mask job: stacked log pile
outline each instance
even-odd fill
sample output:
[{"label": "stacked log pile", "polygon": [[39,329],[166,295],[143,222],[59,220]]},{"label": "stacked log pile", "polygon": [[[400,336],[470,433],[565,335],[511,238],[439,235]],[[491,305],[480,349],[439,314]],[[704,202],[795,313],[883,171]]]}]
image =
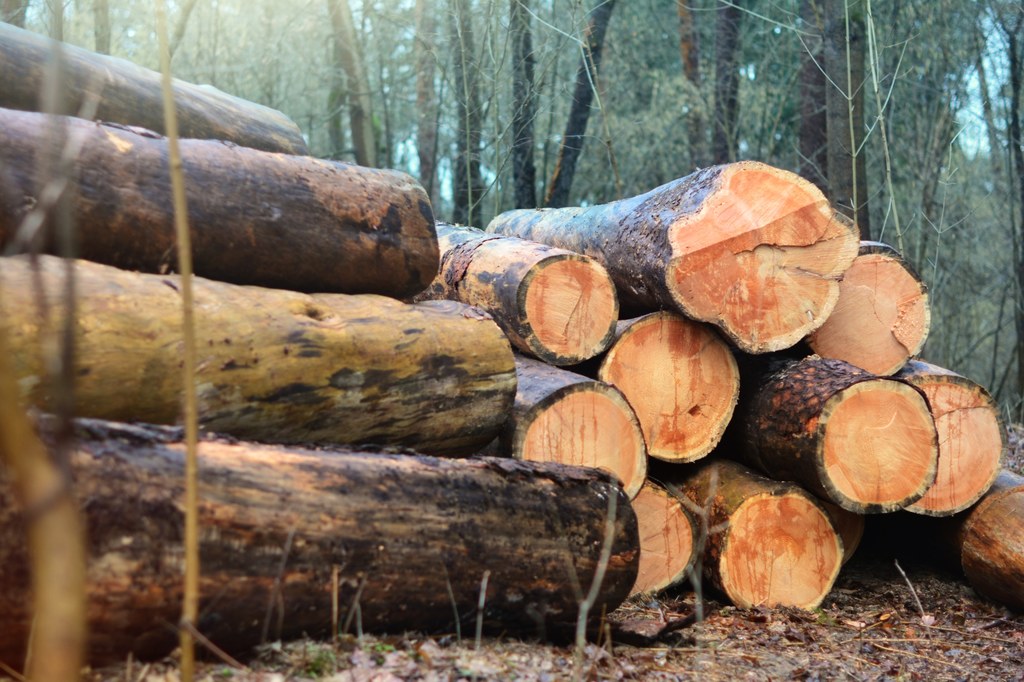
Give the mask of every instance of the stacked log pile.
[{"label": "stacked log pile", "polygon": [[[704,580],[739,605],[819,606],[864,533],[864,514],[912,513],[956,519],[952,536],[968,576],[983,593],[1016,606],[1024,512],[1019,482],[996,482],[1005,441],[994,405],[981,385],[915,359],[929,330],[927,293],[910,267],[885,245],[859,244],[855,226],[834,212],[817,187],[791,173],[751,161],[708,168],[632,198],[592,207],[514,211],[497,216],[486,231],[437,223],[424,191],[407,175],[201,139],[182,142],[196,265],[197,390],[200,404],[202,481],[204,633],[227,648],[336,627],[329,613],[340,606],[365,629],[456,629],[478,618],[498,630],[541,632],[572,627],[579,613],[613,609],[628,595]],[[57,397],[49,369],[54,330],[75,316],[76,416],[114,422],[82,421],[71,465],[89,522],[92,660],[166,654],[174,639],[152,623],[174,620],[180,604],[180,436],[172,429],[124,422],[174,425],[179,418],[182,340],[165,139],[150,131],[66,118],[59,121],[76,145],[74,217],[81,235],[81,260],[68,265],[51,255],[0,258],[0,314],[26,404],[51,411]],[[0,109],[0,247],[52,249],[44,234],[26,234],[43,184],[35,160],[49,120],[38,113]],[[0,660],[19,660],[30,630],[23,520],[0,471],[0,583],[0,609],[13,618]],[[31,39],[0,25],[0,64],[20,64],[34,55]],[[581,610],[581,595],[603,573],[598,602]],[[73,309],[62,294],[72,271],[78,295]],[[239,108],[236,118],[265,119],[263,110]]]}]

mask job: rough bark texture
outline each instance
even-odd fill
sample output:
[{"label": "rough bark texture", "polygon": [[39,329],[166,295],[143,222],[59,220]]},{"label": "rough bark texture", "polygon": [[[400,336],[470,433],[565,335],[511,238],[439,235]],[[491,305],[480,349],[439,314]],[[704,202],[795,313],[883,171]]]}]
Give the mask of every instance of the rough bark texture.
[{"label": "rough bark texture", "polygon": [[676,309],[688,317],[718,325],[742,350],[758,353],[789,347],[822,324],[838,299],[838,280],[856,256],[859,240],[852,226],[836,220],[827,200],[811,183],[794,174],[752,161],[703,169],[638,196],[592,207],[509,211],[494,218],[487,231],[541,242],[591,256],[605,265],[614,280],[624,308],[641,313],[662,308]]},{"label": "rough bark texture", "polygon": [[[354,632],[357,621],[365,631],[406,631],[453,632],[458,619],[464,633],[471,631],[482,582],[486,581],[484,622],[488,631],[548,634],[575,625],[579,585],[587,590],[600,557],[610,497],[617,497],[614,540],[602,588],[591,614],[609,611],[625,598],[635,579],[640,554],[636,519],[619,485],[603,473],[579,468],[496,459],[453,461],[418,456],[293,449],[206,438],[200,444],[201,616],[196,627],[218,646],[236,653],[267,639],[330,635],[332,569],[338,568],[340,624]],[[79,443],[72,459],[73,482],[89,527],[89,658],[93,664],[166,656],[176,644],[181,597],[183,443],[176,429],[85,421],[79,423]],[[0,607],[4,614],[4,637],[0,639],[0,660],[15,664],[23,659],[31,618],[28,608],[29,577],[24,545],[24,516],[12,499],[10,485],[0,474]]]},{"label": "rough bark texture", "polygon": [[737,365],[730,348],[712,328],[665,311],[618,323],[613,344],[602,359],[596,378],[620,389],[636,413],[644,433],[649,455],[668,462],[690,462],[704,457],[718,444],[732,416],[739,395],[740,381]]},{"label": "rough bark texture", "polygon": [[895,376],[921,390],[927,398],[937,428],[939,448],[936,480],[921,499],[907,507],[908,511],[934,516],[951,515],[967,508],[979,500],[990,487],[998,474],[1006,448],[1006,434],[1000,419],[998,407],[984,388],[967,378],[940,367],[920,361],[911,361]]},{"label": "rough bark texture", "polygon": [[[231,282],[318,292],[377,293],[398,297],[411,295],[423,290],[436,275],[439,260],[432,211],[424,191],[411,177],[396,171],[376,170],[306,157],[272,154],[209,140],[181,140],[195,273],[200,276]],[[68,139],[80,147],[73,169],[78,183],[72,206],[79,237],[79,256],[123,268],[163,273],[177,264],[166,140],[151,133],[65,118]],[[38,187],[42,169],[36,158],[46,142],[47,124],[43,114],[0,109],[0,245],[27,238],[17,232],[26,215],[40,200]]]},{"label": "rough bark texture", "polygon": [[707,514],[707,525],[711,530],[704,548],[704,578],[739,607],[768,606],[794,606],[807,609],[816,608],[831,589],[842,562],[843,545],[826,512],[815,499],[795,485],[764,479],[738,464],[722,460],[702,463],[696,467],[678,467],[678,474],[668,476],[664,482],[673,486]]},{"label": "rough bark texture", "polygon": [[997,479],[990,492],[972,509],[964,515],[958,534],[961,551],[961,565],[972,587],[983,595],[1019,611],[1024,611],[1024,477],[1004,470]]},{"label": "rough bark texture", "polygon": [[640,541],[640,560],[637,578],[631,594],[655,593],[684,581],[693,567],[697,557],[696,553],[698,524],[684,503],[659,484],[647,480],[632,502],[638,521]]},{"label": "rough bark texture", "polygon": [[647,455],[642,432],[633,410],[618,390],[603,383],[517,355],[515,360],[518,385],[514,405],[498,444],[501,454],[524,460],[557,462],[605,469],[618,477],[631,499],[637,495],[646,477],[647,469]]},{"label": "rough bark texture", "polygon": [[594,260],[569,251],[531,242],[438,223],[437,228],[441,252],[441,272],[419,299],[452,299],[487,310],[519,350],[555,365],[569,365],[582,362],[602,352],[612,341],[618,316],[618,303],[614,286],[605,269]]},{"label": "rough bark texture", "polygon": [[903,381],[877,377],[844,362],[811,356],[797,362],[782,362],[780,367],[751,368],[744,378],[737,415],[730,430],[729,453],[776,479],[794,481],[845,509],[859,513],[886,512],[902,508],[921,498],[935,479],[938,447],[935,425],[923,394]]},{"label": "rough bark texture", "polygon": [[852,266],[847,270],[839,287],[839,299],[832,313],[822,326],[808,337],[807,341],[813,351],[823,357],[843,360],[877,375],[889,375],[897,371],[922,350],[930,328],[930,308],[927,288],[914,268],[891,247],[877,242],[861,242],[860,251]]},{"label": "rough bark texture", "polygon": [[[180,137],[225,140],[245,147],[292,154],[307,154],[308,150],[297,125],[278,111],[224,93],[211,86],[198,86],[176,80],[173,85]],[[142,127],[162,133],[164,129],[159,73],[118,58],[106,56],[64,44],[65,69],[63,81],[71,110],[79,110],[87,97],[99,96],[99,104],[95,116],[102,121]],[[0,73],[4,73],[4,86],[0,91],[0,107],[35,111],[51,47],[47,37],[6,24],[0,24]]]},{"label": "rough bark texture", "polygon": [[[321,442],[395,444],[430,452],[468,452],[496,436],[515,393],[514,361],[506,338],[485,313],[452,301],[408,305],[382,296],[310,295],[194,279],[198,367],[196,379],[201,425],[206,429],[269,442]],[[174,424],[180,415],[181,356],[181,302],[177,277],[138,274],[79,260],[75,269],[78,292],[76,335],[76,412],[79,416]],[[0,311],[10,330],[14,367],[28,402],[51,411],[56,395],[46,372],[52,329],[60,329],[66,313],[62,293],[65,269],[60,259],[40,256],[38,279],[27,257],[5,258],[0,266]],[[45,301],[49,324],[41,319],[37,302]]]}]

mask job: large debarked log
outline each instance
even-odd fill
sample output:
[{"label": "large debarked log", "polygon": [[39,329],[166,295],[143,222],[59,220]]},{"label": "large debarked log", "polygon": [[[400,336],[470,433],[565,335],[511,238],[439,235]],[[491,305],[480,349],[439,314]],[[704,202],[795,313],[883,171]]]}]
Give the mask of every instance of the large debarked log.
[{"label": "large debarked log", "polygon": [[[532,634],[576,624],[579,588],[587,590],[600,560],[610,498],[615,500],[614,539],[594,614],[613,609],[626,597],[636,576],[639,554],[636,518],[620,486],[604,473],[579,468],[500,459],[444,460],[417,456],[305,450],[205,439],[200,444],[200,544],[202,571],[199,630],[221,648],[236,652],[268,638],[327,635],[331,630],[332,570],[338,569],[340,620],[368,631],[452,632],[460,621],[465,632],[473,626],[481,587],[486,585],[484,621],[490,630]],[[178,643],[174,627],[181,613],[183,446],[177,429],[85,421],[79,423],[78,443],[71,459],[75,494],[83,503],[89,538],[89,659],[95,664],[123,661],[129,652],[142,659],[164,656]],[[0,661],[19,666],[30,630],[28,566],[24,543],[24,520],[0,474],[0,610],[4,615],[4,637],[0,638]]]},{"label": "large debarked log", "polygon": [[[413,178],[401,172],[371,169],[307,157],[268,153],[211,140],[180,140],[184,171],[195,274],[212,279],[308,292],[375,293],[401,298],[423,291],[437,273],[439,256],[429,197]],[[79,257],[124,268],[157,273],[177,269],[177,259],[166,139],[151,133],[63,117],[68,137],[81,147],[73,165],[77,185],[71,204],[78,236]],[[0,109],[0,246],[12,241],[30,207],[40,201],[40,150],[46,149],[49,128],[45,115]]]},{"label": "large debarked log", "polygon": [[623,307],[639,311],[672,307],[691,319],[717,324],[744,352],[761,353],[790,347],[823,323],[838,299],[838,280],[857,254],[858,238],[852,225],[836,219],[826,199],[814,185],[791,173],[756,162],[743,162],[704,169],[638,196],[592,207],[510,211],[497,216],[488,227],[488,231],[541,242],[591,256],[606,266],[616,285]]},{"label": "large debarked log", "polygon": [[[63,42],[64,70],[60,77],[67,106],[77,112],[88,97],[98,97],[97,119],[105,121],[137,126],[160,132],[164,131],[160,73],[119,58],[98,54]],[[211,86],[198,86],[175,79],[173,86],[180,135],[184,138],[218,139],[261,150],[294,154],[307,154],[308,150],[298,126],[279,111],[229,95]],[[53,52],[53,43],[45,36],[0,22],[0,73],[4,73],[4,86],[0,91],[0,107],[36,111],[47,67]]]},{"label": "large debarked log", "polygon": [[[513,401],[516,388],[514,359],[506,337],[485,313],[456,302],[444,301],[405,304],[383,296],[311,295],[194,279],[198,367],[196,381],[201,426],[209,430],[267,442],[371,443],[404,446],[431,453],[468,453],[496,436]],[[177,277],[135,273],[84,261],[75,262],[78,293],[76,327],[76,414],[87,417],[174,424],[181,414],[182,358],[181,300]],[[43,292],[36,291],[36,275],[27,256],[0,259],[0,315],[7,326],[14,370],[29,402],[49,411],[55,410],[45,351],[53,346],[51,336],[41,329],[40,302],[45,302],[52,329],[60,329],[66,312],[62,299],[65,265],[56,257],[40,256],[38,276]]]}]

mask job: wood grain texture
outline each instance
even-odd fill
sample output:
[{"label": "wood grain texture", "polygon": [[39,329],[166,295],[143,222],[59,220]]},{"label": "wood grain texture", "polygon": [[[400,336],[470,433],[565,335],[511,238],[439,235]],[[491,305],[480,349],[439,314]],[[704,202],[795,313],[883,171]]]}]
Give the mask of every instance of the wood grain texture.
[{"label": "wood grain texture", "polygon": [[[315,442],[388,444],[447,454],[470,452],[496,436],[514,399],[516,383],[513,355],[505,337],[484,312],[450,301],[405,304],[382,296],[312,295],[194,279],[198,366],[196,385],[201,427],[266,442]],[[74,265],[78,291],[76,334],[76,408],[78,416],[172,424],[180,418],[182,344],[180,288],[176,277],[134,273],[80,260]],[[64,264],[55,257],[41,256],[37,277],[27,257],[4,258],[0,264],[0,312],[8,328],[14,370],[28,403],[52,411],[55,398],[47,368],[55,342],[51,332],[63,325]],[[44,300],[50,323],[44,325],[36,304]]]},{"label": "wood grain texture", "polygon": [[1019,611],[1024,611],[1024,477],[1005,470],[1000,473],[990,490],[977,505],[965,514],[958,535],[961,551],[960,556],[962,568],[972,586],[983,595]]},{"label": "wood grain texture", "polygon": [[[617,498],[613,546],[594,614],[609,611],[625,598],[636,576],[639,554],[636,518],[618,483],[599,471],[505,459],[443,460],[418,456],[286,448],[205,437],[200,443],[200,546],[202,566],[199,630],[221,648],[238,653],[260,642],[264,628],[269,639],[330,635],[332,568],[339,569],[341,621],[358,602],[361,628],[371,632],[452,632],[458,619],[464,633],[472,630],[482,578],[488,574],[483,618],[487,631],[549,636],[574,626],[578,602],[576,584],[588,588],[599,560],[610,496]],[[81,502],[89,533],[89,658],[93,665],[123,661],[129,653],[142,660],[163,657],[177,645],[175,624],[181,611],[183,443],[178,429],[81,421],[71,462],[75,494]],[[0,609],[4,613],[0,660],[17,665],[23,658],[30,622],[23,513],[12,500],[10,486],[0,471]]]},{"label": "wood grain texture", "polygon": [[[212,279],[308,292],[375,293],[398,297],[410,296],[424,289],[437,273],[439,257],[431,207],[423,188],[405,173],[365,168],[307,157],[268,153],[211,140],[180,140],[185,180],[195,274]],[[162,273],[176,269],[177,263],[166,139],[147,131],[63,118],[67,138],[80,149],[73,164],[77,185],[71,201],[80,258],[140,271]],[[0,109],[0,246],[12,243],[26,214],[40,201],[41,167],[37,157],[45,146],[49,129],[45,115]],[[45,234],[43,250],[54,248]]]},{"label": "wood grain texture", "polygon": [[638,521],[641,553],[637,579],[631,594],[656,593],[669,587],[683,583],[687,578],[697,559],[698,523],[684,503],[659,484],[648,479],[632,502]]}]

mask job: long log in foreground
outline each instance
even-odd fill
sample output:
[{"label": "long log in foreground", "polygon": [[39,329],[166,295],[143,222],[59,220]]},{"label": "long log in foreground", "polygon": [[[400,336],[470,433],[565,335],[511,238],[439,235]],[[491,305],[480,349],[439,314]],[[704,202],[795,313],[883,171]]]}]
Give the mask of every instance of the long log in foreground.
[{"label": "long log in foreground", "polygon": [[[163,133],[164,129],[160,73],[119,58],[99,54],[65,43],[60,43],[64,67],[60,77],[64,102],[70,111],[79,111],[88,98],[97,98],[96,118],[104,121],[142,127]],[[239,145],[267,151],[295,154],[308,154],[307,146],[297,125],[279,111],[229,95],[209,85],[198,86],[175,79],[173,85],[180,137],[187,138],[226,140]],[[4,73],[4,86],[0,91],[0,107],[37,112],[47,69],[56,45],[45,36],[0,22],[0,73]]]},{"label": "long log in foreground", "polygon": [[[446,301],[405,304],[383,296],[312,295],[194,279],[198,365],[196,384],[202,428],[266,442],[368,443],[404,446],[427,452],[449,454],[472,451],[496,436],[514,399],[516,383],[513,355],[505,337],[485,313],[456,302]],[[75,414],[86,417],[171,424],[179,419],[182,357],[181,300],[177,277],[134,273],[84,261],[75,262],[77,294]],[[38,275],[43,290],[36,290],[36,275],[27,257],[4,258],[0,264],[0,314],[8,330],[14,370],[28,402],[48,411],[56,409],[52,383],[47,377],[48,349],[56,347],[52,335],[43,329],[39,303],[45,303],[51,331],[60,329],[66,312],[63,299],[65,268],[58,258],[41,256]]]},{"label": "long log in foreground", "polygon": [[927,402],[919,390],[896,379],[880,378],[844,362],[811,356],[798,361],[771,362],[760,371],[750,371],[744,379],[739,406],[728,436],[730,454],[775,479],[796,481],[814,493],[850,511],[860,513],[886,512],[900,509],[920,499],[935,479],[938,449],[936,428]]},{"label": "long log in foreground", "polygon": [[658,459],[671,462],[691,462],[705,456],[718,444],[733,414],[740,390],[739,371],[731,349],[712,328],[667,311],[661,311],[618,323],[615,340],[601,361],[596,378],[620,389],[633,408],[642,427],[649,455]]},{"label": "long log in foreground", "polygon": [[922,498],[907,507],[908,511],[935,516],[951,515],[967,508],[979,500],[992,484],[999,472],[1006,445],[1006,439],[997,406],[984,388],[967,378],[938,366],[919,361],[910,361],[896,376],[921,390],[927,397],[938,434],[938,463],[936,479]]},{"label": "long log in foreground", "polygon": [[[615,505],[614,538],[606,571],[592,615],[612,609],[626,597],[636,576],[639,555],[636,519],[620,486],[604,473],[571,467],[499,459],[445,460],[417,456],[305,450],[205,439],[200,444],[200,549],[202,566],[199,631],[223,649],[237,652],[266,639],[327,635],[331,628],[333,570],[338,572],[340,625],[370,631],[420,630],[434,632],[471,631],[481,590],[485,587],[484,621],[489,630],[534,634],[575,625],[579,585],[586,592],[598,566],[610,503]],[[183,446],[177,429],[90,422],[81,422],[71,462],[75,493],[83,503],[90,545],[88,571],[89,659],[95,664],[123,661],[130,652],[142,660],[163,656],[176,646],[182,595],[182,488]],[[31,623],[23,515],[14,505],[9,487],[0,474],[0,610],[4,615],[4,637],[0,638],[0,661],[17,666],[23,660]]]},{"label": "long log in foreground", "polygon": [[441,255],[441,267],[438,276],[418,299],[453,299],[488,310],[519,350],[554,365],[570,365],[580,363],[602,352],[612,340],[619,309],[615,288],[606,270],[594,260],[572,252],[514,238],[487,234],[478,230],[437,223]]},{"label": "long log in foreground", "polygon": [[593,207],[510,211],[499,215],[488,225],[488,231],[545,243],[594,257],[605,265],[614,280],[624,307],[645,311],[672,307],[691,319],[716,324],[745,352],[760,353],[788,348],[821,325],[832,310],[839,295],[838,280],[857,254],[857,232],[846,222],[836,220],[827,200],[813,184],[791,173],[756,162],[743,162],[704,169],[638,196]]},{"label": "long log in foreground", "polygon": [[635,497],[643,484],[647,471],[647,454],[641,429],[634,412],[619,390],[604,383],[521,356],[516,355],[515,362],[518,385],[514,404],[498,444],[501,454],[519,459],[567,464],[602,468],[616,475],[622,483],[630,498]]},{"label": "long log in foreground", "polygon": [[930,323],[930,307],[926,287],[916,272],[892,247],[876,242],[862,242],[859,254],[845,274],[839,287],[839,298],[835,308],[823,325],[808,337],[808,345],[819,356],[843,360],[877,375],[888,375],[897,371],[921,351],[928,335]]},{"label": "long log in foreground", "polygon": [[794,606],[806,609],[816,608],[831,589],[843,560],[843,544],[827,513],[814,498],[795,485],[768,480],[733,462],[727,460],[705,461],[693,466],[663,467],[658,472],[700,509],[705,510],[710,531],[704,550],[704,577],[739,607],[766,606]]},{"label": "long log in foreground", "polygon": [[[181,145],[195,273],[210,279],[311,292],[375,293],[398,297],[410,296],[426,288],[437,272],[439,257],[432,212],[426,192],[408,175],[395,171],[370,169],[307,157],[268,153],[211,140],[181,140]],[[77,151],[74,160],[76,187],[71,204],[78,237],[79,257],[128,269],[161,273],[177,268],[176,248],[166,139],[151,133],[64,117],[60,122]],[[53,132],[45,115],[0,109],[0,247],[29,237],[19,233],[33,206],[47,203],[40,195],[43,152]],[[43,243],[44,250],[52,251],[53,243]]]},{"label": "long log in foreground", "polygon": [[661,485],[647,480],[632,503],[638,522],[641,551],[637,579],[630,594],[654,593],[682,582],[693,567],[697,558],[696,549],[698,542],[699,524],[683,502]]}]

